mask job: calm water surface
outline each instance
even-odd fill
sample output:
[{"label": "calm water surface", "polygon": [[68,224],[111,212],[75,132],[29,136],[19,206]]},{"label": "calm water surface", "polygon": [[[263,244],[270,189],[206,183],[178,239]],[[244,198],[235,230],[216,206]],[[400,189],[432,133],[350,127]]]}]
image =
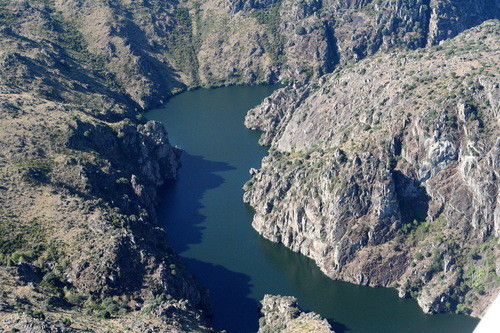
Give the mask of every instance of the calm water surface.
[{"label": "calm water surface", "polygon": [[337,333],[348,332],[422,332],[451,333],[472,332],[478,320],[466,316],[450,315],[424,315],[414,300],[398,298],[396,291],[391,289],[362,287],[348,283],[330,280],[310,260],[283,247],[263,239],[251,228],[252,210],[242,202],[242,186],[249,178],[248,170],[253,167],[258,169],[267,150],[257,144],[259,133],[247,130],[243,124],[246,111],[259,103],[277,87],[268,86],[234,87],[186,92],[170,100],[163,108],[149,112],[146,118],[161,121],[167,127],[171,143],[184,149],[178,180],[167,185],[162,196],[159,213],[171,243],[200,283],[209,288],[214,311],[213,325],[218,329],[225,329],[231,332],[256,332],[258,327],[259,302],[266,293],[296,296],[302,308],[317,312],[329,319]]}]

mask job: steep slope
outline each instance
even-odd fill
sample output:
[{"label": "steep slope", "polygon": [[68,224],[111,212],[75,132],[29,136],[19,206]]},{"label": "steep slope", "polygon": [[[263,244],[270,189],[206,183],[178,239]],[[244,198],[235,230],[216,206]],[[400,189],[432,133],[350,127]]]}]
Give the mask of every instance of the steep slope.
[{"label": "steep slope", "polygon": [[271,147],[270,155],[264,159],[262,169],[252,171],[253,177],[245,186],[245,200],[257,210],[253,225],[263,236],[313,258],[328,276],[361,284],[398,287],[401,296],[414,296],[426,312],[458,311],[480,315],[489,302],[498,292],[500,263],[498,251],[499,222],[498,217],[499,133],[499,21],[489,21],[437,46],[409,52],[401,50],[369,58],[336,71],[308,85],[281,89],[248,114],[246,120],[247,127],[265,131],[260,142]]},{"label": "steep slope", "polygon": [[[113,81],[142,108],[149,108],[162,102],[168,95],[193,87],[294,81],[302,82],[332,71],[337,63],[351,63],[382,50],[398,47],[416,48],[436,44],[488,19],[499,18],[500,4],[494,0],[462,1],[439,0],[405,1],[379,0],[375,1],[313,0],[273,0],[255,1],[251,0],[209,1],[184,0],[179,2],[167,0],[133,1],[117,1],[112,4],[104,0],[85,2],[73,0],[40,1],[52,17],[57,16],[81,33],[81,39],[73,42],[87,50],[109,79]],[[30,1],[19,1],[17,7],[29,6]],[[16,8],[18,17],[21,9]]]},{"label": "steep slope", "polygon": [[165,131],[159,123],[145,122],[133,108],[131,98],[117,89],[114,81],[105,75],[92,56],[79,44],[82,36],[41,1],[2,3],[1,19],[10,23],[0,27],[0,258],[1,299],[0,304],[0,330],[41,331],[71,331],[81,329],[94,331],[151,330],[174,331],[209,331],[205,326],[205,320],[210,311],[206,291],[199,287],[167,244],[165,232],[157,227],[154,209],[157,187],[166,180],[176,178],[178,152],[170,145]]}]

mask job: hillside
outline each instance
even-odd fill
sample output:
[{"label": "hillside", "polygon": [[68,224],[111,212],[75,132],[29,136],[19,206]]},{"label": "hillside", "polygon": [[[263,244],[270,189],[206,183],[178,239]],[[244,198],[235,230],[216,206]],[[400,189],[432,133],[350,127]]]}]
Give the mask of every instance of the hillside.
[{"label": "hillside", "polygon": [[245,199],[258,211],[252,225],[265,237],[313,258],[328,276],[360,284],[397,287],[401,296],[415,296],[424,310],[432,313],[454,311],[480,315],[499,290],[498,222],[499,124],[499,21],[489,21],[435,47],[411,51],[398,50],[366,59],[299,88],[287,87],[278,91],[247,115],[246,123],[250,128],[264,130],[261,143],[271,146],[270,154],[245,186]]},{"label": "hillside", "polygon": [[159,123],[145,122],[135,109],[132,97],[124,93],[116,80],[102,69],[100,59],[83,47],[82,37],[71,24],[42,2],[2,2],[2,21],[11,23],[0,27],[0,158],[0,231],[1,329],[27,331],[66,331],[78,329],[121,331],[127,328],[133,331],[156,329],[176,331],[205,331],[205,317],[211,313],[206,291],[199,287],[167,244],[165,232],[157,227],[155,214],[156,190],[163,182],[176,176],[178,151],[170,146],[165,130]]}]

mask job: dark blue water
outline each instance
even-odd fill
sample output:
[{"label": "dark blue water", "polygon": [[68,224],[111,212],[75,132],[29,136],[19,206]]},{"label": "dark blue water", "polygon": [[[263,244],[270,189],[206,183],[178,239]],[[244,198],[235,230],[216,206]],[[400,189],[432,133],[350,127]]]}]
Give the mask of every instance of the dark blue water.
[{"label": "dark blue water", "polygon": [[213,326],[233,332],[254,332],[258,329],[259,302],[266,293],[296,296],[302,308],[317,312],[330,320],[337,333],[348,332],[419,332],[457,332],[472,332],[478,320],[466,316],[450,315],[425,315],[414,300],[399,299],[395,290],[384,288],[370,288],[332,280],[326,277],[312,261],[281,246],[263,239],[251,227],[253,212],[242,200],[242,186],[249,178],[248,170],[253,167],[258,169],[267,150],[257,144],[259,133],[247,130],[243,124],[246,111],[259,103],[276,88],[267,86],[233,87],[186,92],[170,100],[163,108],[149,112],[146,118],[162,121],[167,128],[171,142],[184,150],[178,180],[167,185],[163,192],[160,207],[160,217],[171,243],[200,283],[209,288],[214,311]]}]

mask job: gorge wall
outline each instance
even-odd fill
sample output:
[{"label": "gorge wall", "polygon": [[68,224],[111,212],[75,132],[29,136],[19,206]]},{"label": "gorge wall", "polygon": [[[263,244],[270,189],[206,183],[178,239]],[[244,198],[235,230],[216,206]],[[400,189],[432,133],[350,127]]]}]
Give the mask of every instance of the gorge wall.
[{"label": "gorge wall", "polygon": [[431,48],[381,54],[341,68],[307,85],[280,89],[248,114],[246,120],[247,127],[264,131],[260,142],[271,147],[261,170],[252,170],[252,178],[245,186],[245,198],[256,210],[253,227],[267,238],[313,258],[328,276],[360,284],[397,287],[401,296],[414,296],[426,312],[458,311],[480,315],[490,301],[499,292],[498,275],[500,268],[497,238],[500,233],[498,215],[499,133],[498,21],[490,21]]},{"label": "gorge wall", "polygon": [[135,108],[134,95],[128,95],[114,75],[104,70],[102,60],[87,48],[83,38],[74,25],[52,7],[41,1],[1,1],[0,6],[0,229],[0,330],[29,332],[116,331],[211,331],[206,324],[210,309],[207,292],[194,281],[167,243],[165,232],[158,227],[155,214],[158,186],[176,177],[178,151],[170,145],[163,126],[155,122],[145,122]]},{"label": "gorge wall", "polygon": [[[496,0],[469,1],[431,0],[411,1],[375,0],[371,1],[317,0],[291,1],[216,0],[202,1],[186,0],[178,2],[163,0],[152,0],[144,2],[118,1],[112,5],[103,0],[89,2],[72,0],[20,1],[4,2],[9,17],[26,30],[36,31],[56,37],[57,33],[64,33],[65,47],[77,47],[88,52],[93,64],[117,90],[125,94],[142,108],[148,108],[159,104],[167,97],[185,89],[201,86],[210,87],[220,85],[270,83],[280,80],[300,82],[332,71],[336,65],[353,62],[380,51],[386,51],[394,47],[415,48],[436,44],[488,19],[498,18],[499,4]],[[38,11],[27,20],[26,12],[34,11],[35,3]],[[64,29],[71,31],[68,36]]]}]

